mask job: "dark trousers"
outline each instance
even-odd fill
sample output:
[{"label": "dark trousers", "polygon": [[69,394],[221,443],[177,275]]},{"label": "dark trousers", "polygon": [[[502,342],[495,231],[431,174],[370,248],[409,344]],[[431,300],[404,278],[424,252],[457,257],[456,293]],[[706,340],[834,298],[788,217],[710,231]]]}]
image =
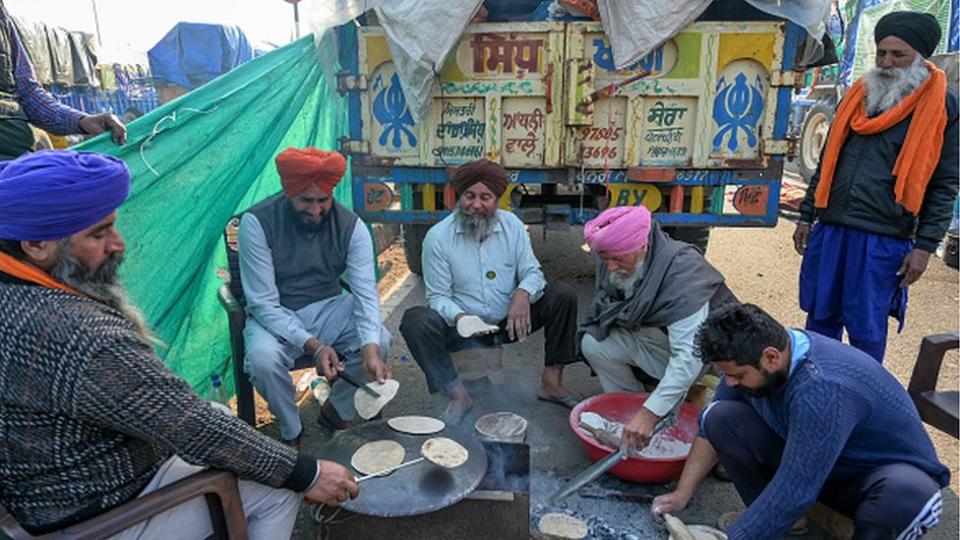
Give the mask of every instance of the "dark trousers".
[{"label": "dark trousers", "polygon": [[[450,352],[473,348],[489,348],[512,342],[505,328],[506,320],[499,322],[500,332],[477,338],[461,338],[454,327],[448,326],[439,314],[426,306],[419,306],[405,310],[400,326],[400,330],[414,358],[426,375],[429,391],[433,393],[452,390],[459,378],[450,358]],[[571,286],[561,282],[548,284],[542,297],[531,305],[531,319],[533,332],[543,328],[545,341],[544,351],[545,365],[549,367],[558,367],[575,361],[575,343],[577,328],[577,300],[575,291]]]},{"label": "dark trousers", "polygon": [[[937,483],[920,469],[905,463],[895,463],[876,467],[859,476],[841,481],[828,479],[817,496],[819,501],[854,520],[854,539],[894,539],[901,531],[913,525],[929,501],[940,489]],[[779,467],[785,443],[763,420],[749,404],[735,401],[720,401],[712,406],[704,421],[704,431],[744,502],[748,506],[756,499],[771,480]]]}]

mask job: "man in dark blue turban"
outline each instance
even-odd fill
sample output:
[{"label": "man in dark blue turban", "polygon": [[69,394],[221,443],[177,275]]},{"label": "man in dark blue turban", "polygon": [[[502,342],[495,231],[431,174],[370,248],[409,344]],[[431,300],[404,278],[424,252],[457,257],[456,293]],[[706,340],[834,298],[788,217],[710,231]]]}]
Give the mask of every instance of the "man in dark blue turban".
[{"label": "man in dark blue turban", "polygon": [[[105,155],[65,151],[43,151],[0,164],[0,416],[4,422],[4,451],[0,457],[0,504],[31,534],[45,534],[88,519],[209,466],[235,472],[251,538],[290,538],[303,495],[310,502],[335,505],[357,495],[355,479],[343,466],[303,453],[261,435],[240,419],[216,411],[157,358],[141,314],[128,300],[117,273],[126,246],[115,227],[117,211],[129,192],[130,172],[122,161]],[[137,525],[128,535],[142,538],[207,537],[213,532],[202,496]]]}]

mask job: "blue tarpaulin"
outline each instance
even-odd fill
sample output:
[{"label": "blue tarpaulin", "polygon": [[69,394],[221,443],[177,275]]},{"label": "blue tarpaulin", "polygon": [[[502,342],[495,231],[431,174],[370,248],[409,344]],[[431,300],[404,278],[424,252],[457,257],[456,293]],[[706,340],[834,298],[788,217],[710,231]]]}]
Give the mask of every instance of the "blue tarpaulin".
[{"label": "blue tarpaulin", "polygon": [[188,89],[194,89],[244,63],[254,58],[253,50],[245,34],[240,28],[215,24],[187,23],[183,22],[178,24],[159,41],[148,53],[149,62],[152,75],[165,83],[178,85]]}]

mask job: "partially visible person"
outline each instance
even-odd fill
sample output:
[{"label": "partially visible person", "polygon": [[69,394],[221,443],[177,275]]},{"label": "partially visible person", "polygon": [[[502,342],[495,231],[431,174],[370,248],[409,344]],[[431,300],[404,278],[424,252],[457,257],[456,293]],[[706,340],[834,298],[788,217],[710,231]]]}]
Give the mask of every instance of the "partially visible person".
[{"label": "partially visible person", "polygon": [[[473,401],[453,365],[450,352],[472,347],[524,341],[533,332],[544,329],[544,369],[537,395],[539,399],[572,408],[580,398],[562,385],[563,366],[576,361],[577,298],[573,288],[563,282],[547,283],[523,223],[511,212],[497,209],[497,205],[508,184],[506,171],[499,165],[485,159],[458,166],[454,179],[458,201],[456,211],[429,229],[423,244],[423,275],[428,305],[410,308],[403,314],[400,329],[414,358],[424,372],[430,393],[444,392],[450,399],[444,418],[450,423],[458,425],[473,407]],[[463,337],[458,333],[457,323],[466,316],[477,319],[496,328]]]},{"label": "partially visible person", "polygon": [[916,539],[938,523],[942,504],[941,488],[949,484],[950,474],[938,457],[910,397],[896,378],[863,351],[815,333],[785,328],[756,305],[734,305],[712,312],[699,331],[696,342],[701,358],[725,374],[712,403],[701,413],[699,434],[696,438],[675,491],[655,498],[651,508],[655,514],[678,512],[688,504],[698,484],[717,461],[724,465],[747,509],[731,522],[726,532],[731,540],[781,538],[790,531],[806,528],[804,515],[817,500],[854,520],[854,539]]},{"label": "partially visible person", "polygon": [[678,408],[692,386],[704,372],[704,366],[694,348],[696,331],[710,310],[736,299],[726,286],[723,276],[707,262],[700,251],[692,245],[672,239],[662,231],[645,206],[609,208],[584,226],[584,235],[592,253],[598,257],[594,299],[586,319],[581,328],[581,352],[597,374],[604,392],[644,392],[644,387],[634,374],[634,367],[658,384],[641,408],[624,427],[623,442],[637,450],[647,445],[657,422]]},{"label": "partially visible person", "polygon": [[36,79],[32,65],[12,18],[0,0],[0,57],[5,59],[0,64],[0,160],[13,159],[25,153],[33,151],[35,140],[30,124],[56,135],[86,134],[95,135],[111,130],[113,140],[120,144],[126,143],[126,130],[123,124],[110,113],[90,115],[62,104],[42,87]]},{"label": "partially visible person", "polygon": [[[84,521],[207,467],[236,472],[251,539],[289,538],[303,496],[310,502],[336,505],[359,493],[352,474],[339,464],[318,459],[270,439],[238,419],[218,411],[164,366],[152,349],[153,338],[139,310],[130,303],[118,275],[126,245],[116,229],[116,211],[128,194],[131,176],[123,161],[103,155],[62,150],[32,153],[0,165],[0,428],[0,503],[30,534],[43,534]],[[213,532],[202,496],[141,523],[119,535],[120,539],[206,537]]]},{"label": "partially visible person", "polygon": [[799,305],[807,314],[806,329],[840,340],[845,328],[851,344],[882,362],[886,348],[889,316],[896,318],[902,330],[907,307],[908,286],[919,280],[947,229],[960,178],[960,137],[957,94],[947,88],[946,74],[926,59],[936,50],[942,30],[933,15],[914,12],[893,12],[882,17],[873,32],[877,46],[876,66],[852,86],[837,109],[818,169],[806,191],[794,237],[795,248],[803,257],[799,282]]},{"label": "partially visible person", "polygon": [[[384,380],[392,375],[386,362],[391,336],[382,324],[375,272],[376,262],[371,235],[361,218],[335,201],[332,193],[346,171],[346,160],[341,153],[310,148],[289,148],[278,154],[275,160],[283,190],[246,210],[241,219],[238,250],[241,281],[246,300],[247,320],[244,332],[246,373],[280,423],[281,437],[291,445],[299,446],[302,424],[289,371],[298,357],[308,355],[332,384],[330,397],[323,405],[317,422],[333,431],[350,427],[356,416],[353,397],[356,389],[337,375],[345,370],[356,380]],[[340,278],[346,273],[350,292],[345,294]]]},{"label": "partially visible person", "polygon": [[134,106],[130,106],[124,111],[123,116],[123,123],[129,123],[133,121],[142,116],[143,116],[143,112],[138,108]]}]

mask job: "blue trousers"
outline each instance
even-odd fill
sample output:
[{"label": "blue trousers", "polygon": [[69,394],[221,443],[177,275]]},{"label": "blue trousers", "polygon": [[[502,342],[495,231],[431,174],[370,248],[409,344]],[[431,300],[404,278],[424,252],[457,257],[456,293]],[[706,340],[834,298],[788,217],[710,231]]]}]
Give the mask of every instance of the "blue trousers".
[{"label": "blue trousers", "polygon": [[912,248],[912,242],[838,225],[819,223],[813,227],[801,266],[799,293],[800,307],[808,314],[806,329],[841,341],[845,327],[851,344],[882,362],[885,352],[889,315],[898,318],[902,330],[907,304],[907,289],[899,287],[900,278],[897,274],[903,260]]}]

